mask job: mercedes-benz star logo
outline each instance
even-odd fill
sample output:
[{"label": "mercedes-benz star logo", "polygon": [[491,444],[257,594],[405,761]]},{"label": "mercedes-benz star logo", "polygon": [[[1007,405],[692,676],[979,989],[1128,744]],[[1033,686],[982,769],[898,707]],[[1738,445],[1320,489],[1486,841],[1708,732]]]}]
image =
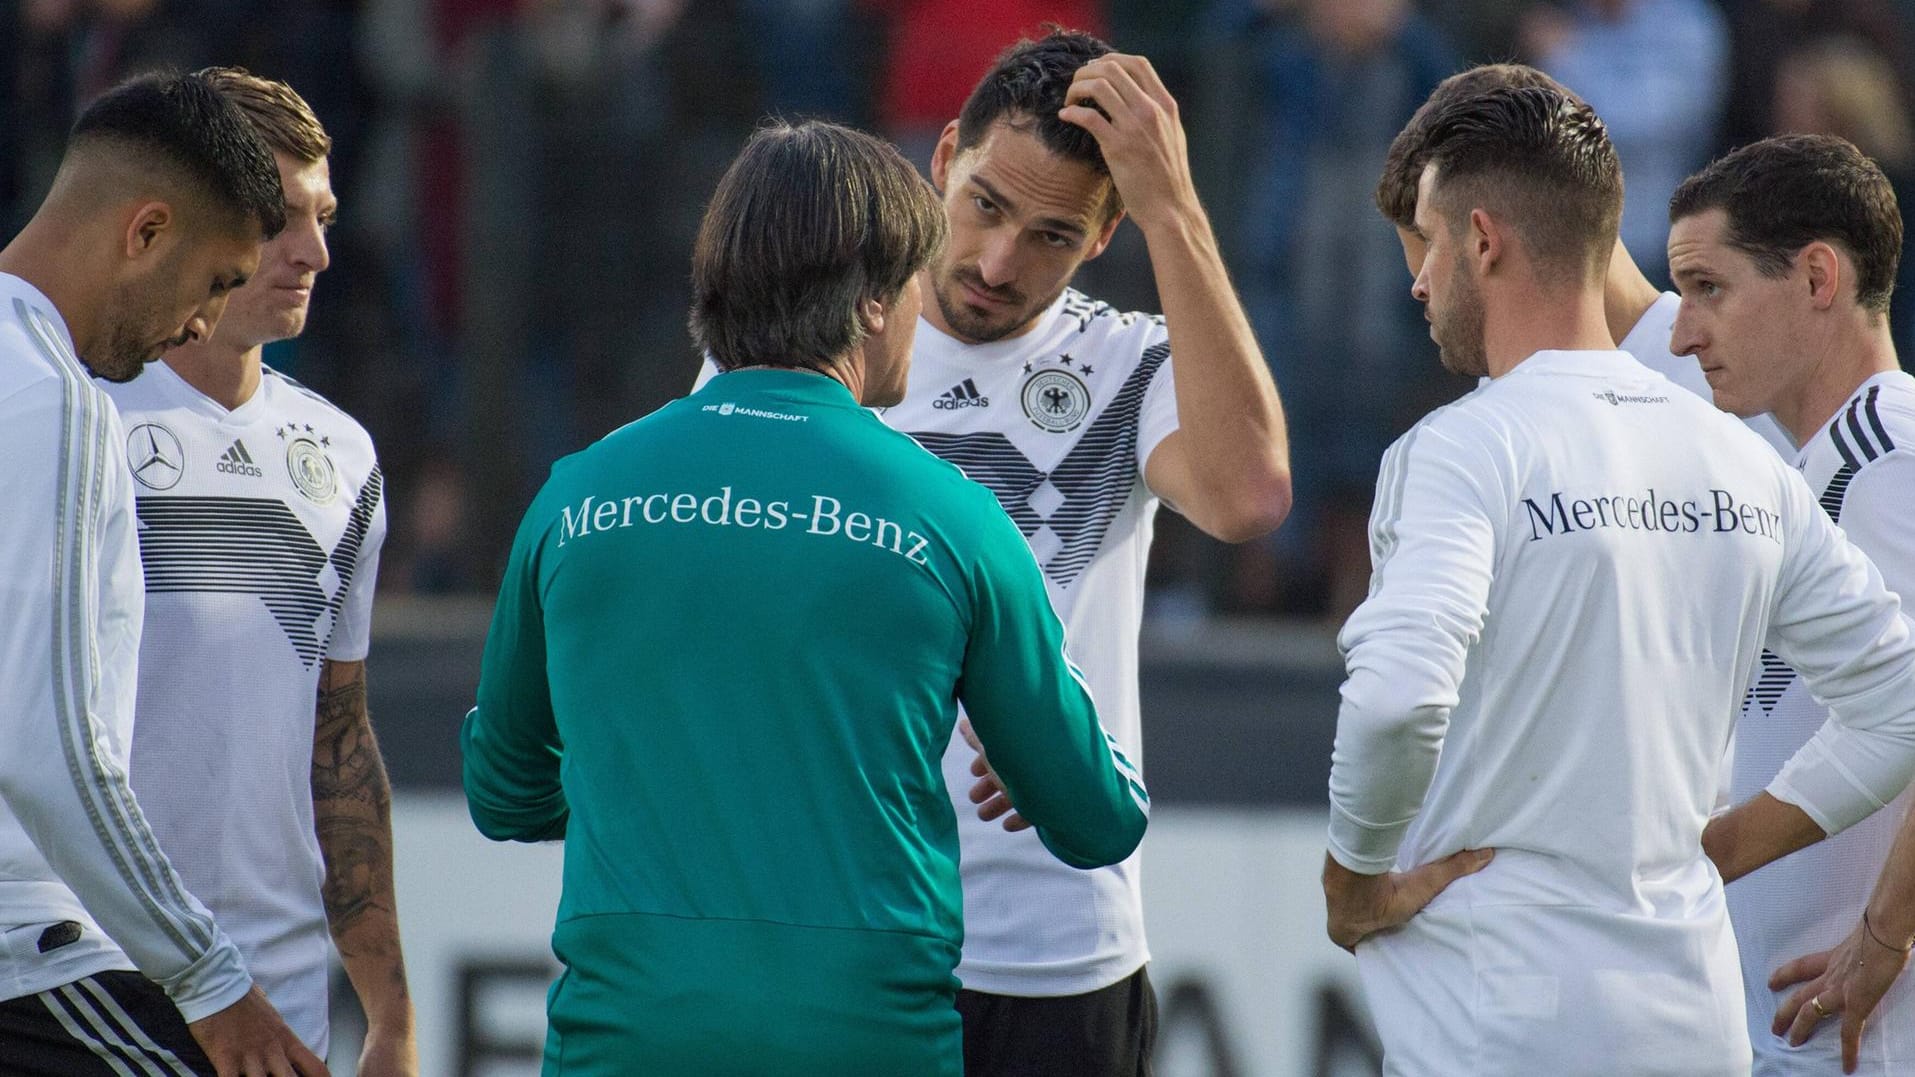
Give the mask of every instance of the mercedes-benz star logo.
[{"label": "mercedes-benz star logo", "polygon": [[170,489],[178,483],[183,475],[184,457],[182,445],[173,433],[160,424],[148,422],[135,426],[128,434],[127,453],[133,477],[143,486],[156,490]]}]

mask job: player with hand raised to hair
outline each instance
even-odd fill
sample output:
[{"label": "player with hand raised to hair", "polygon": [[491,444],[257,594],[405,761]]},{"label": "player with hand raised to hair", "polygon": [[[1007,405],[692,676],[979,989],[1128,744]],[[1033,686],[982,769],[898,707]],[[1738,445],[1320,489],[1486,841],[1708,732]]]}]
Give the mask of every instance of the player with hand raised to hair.
[{"label": "player with hand raised to hair", "polygon": [[[1167,503],[1217,539],[1245,542],[1278,526],[1290,506],[1289,451],[1281,401],[1225,269],[1194,185],[1178,106],[1146,58],[1119,54],[1089,35],[1059,30],[1008,48],[943,132],[930,164],[951,227],[952,243],[923,276],[928,300],[914,352],[912,389],[883,419],[990,488],[1030,544],[1079,664],[1121,749],[1133,760],[1141,755],[1137,637],[1142,618],[1144,573],[1157,505]],[[1082,873],[1056,861],[1020,824],[979,753],[958,736],[944,759],[945,777],[958,804],[967,921],[959,1008],[964,1017],[966,1073],[1105,1077],[1149,1073],[1156,1001],[1148,979],[1138,859]],[[1079,266],[1102,254],[1126,214],[1146,240],[1163,316],[1122,313],[1069,287]],[[988,406],[941,407],[954,388],[973,386]]]},{"label": "player with hand raised to hair", "polygon": [[[1246,541],[1278,526],[1290,507],[1289,449],[1281,402],[1226,272],[1193,184],[1178,109],[1145,58],[1119,55],[1091,35],[1055,29],[1007,48],[942,133],[929,166],[950,228],[951,242],[920,276],[925,299],[906,395],[880,417],[990,489],[1030,546],[1078,663],[1121,750],[1135,760],[1141,751],[1137,642],[1143,611],[1144,577],[1157,507],[1166,502],[1208,533],[1228,541]],[[1128,1075],[1147,1072],[1155,1024],[1137,859],[1086,873],[1059,862],[1019,821],[975,749],[955,734],[942,766],[959,814],[966,921],[961,993],[967,1074]],[[1164,316],[1120,312],[1069,287],[1079,267],[1102,254],[1127,213],[1146,239]]]}]

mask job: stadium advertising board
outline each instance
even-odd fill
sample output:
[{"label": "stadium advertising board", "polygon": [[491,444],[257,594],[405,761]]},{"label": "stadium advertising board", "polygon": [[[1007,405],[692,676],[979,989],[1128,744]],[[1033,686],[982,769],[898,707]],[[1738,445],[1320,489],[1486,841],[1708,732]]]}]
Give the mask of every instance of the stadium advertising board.
[{"label": "stadium advertising board", "polygon": [[[1161,1020],[1158,1072],[1166,1077],[1366,1077],[1379,1071],[1374,1041],[1356,989],[1354,962],[1324,938],[1322,899],[1315,880],[1323,852],[1323,816],[1304,810],[1222,810],[1158,806],[1145,847],[1144,892]],[[417,1009],[422,1072],[456,1077],[529,1077],[536,1074],[544,1030],[543,995],[557,969],[547,944],[560,889],[561,846],[494,844],[477,835],[457,795],[400,793],[394,807],[397,882],[406,957]],[[342,1015],[331,1062],[337,1075],[350,1075],[356,1040],[350,1015]]]}]

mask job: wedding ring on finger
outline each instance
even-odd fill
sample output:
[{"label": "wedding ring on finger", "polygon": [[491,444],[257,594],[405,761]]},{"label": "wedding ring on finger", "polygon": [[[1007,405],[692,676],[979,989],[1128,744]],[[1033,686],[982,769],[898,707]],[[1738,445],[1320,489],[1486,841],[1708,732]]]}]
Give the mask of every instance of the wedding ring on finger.
[{"label": "wedding ring on finger", "polygon": [[1818,995],[1809,1000],[1810,1005],[1821,1019],[1826,1019],[1833,1016],[1833,1012],[1826,1007],[1821,1001]]}]

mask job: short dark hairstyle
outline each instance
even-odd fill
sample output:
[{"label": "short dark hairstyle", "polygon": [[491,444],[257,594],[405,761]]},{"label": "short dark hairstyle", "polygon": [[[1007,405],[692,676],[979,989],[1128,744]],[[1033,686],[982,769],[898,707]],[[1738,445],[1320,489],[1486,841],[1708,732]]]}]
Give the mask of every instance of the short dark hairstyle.
[{"label": "short dark hairstyle", "polygon": [[[1043,38],[1020,40],[1002,52],[963,104],[958,120],[957,149],[960,154],[981,142],[995,123],[1004,122],[1014,129],[1033,135],[1051,154],[1087,165],[1098,175],[1109,176],[1109,170],[1097,140],[1088,130],[1058,118],[1077,70],[1113,50],[1109,45],[1092,35],[1047,23]],[[1121,201],[1113,183],[1105,200],[1106,221],[1122,209]]]},{"label": "short dark hairstyle", "polygon": [[1719,208],[1727,215],[1726,243],[1750,256],[1761,274],[1774,279],[1788,274],[1796,255],[1809,243],[1820,240],[1842,246],[1856,262],[1858,303],[1872,312],[1887,313],[1898,270],[1904,227],[1894,190],[1878,165],[1847,140],[1831,135],[1788,135],[1769,138],[1734,150],[1682,182],[1670,200],[1671,222]]},{"label": "short dark hairstyle", "polygon": [[1426,162],[1430,128],[1434,115],[1453,103],[1498,88],[1538,87],[1553,90],[1581,104],[1581,99],[1552,77],[1529,65],[1510,63],[1483,64],[1443,79],[1391,142],[1375,193],[1375,202],[1382,214],[1400,228],[1413,233],[1416,229],[1414,218],[1420,178]]},{"label": "short dark hairstyle", "polygon": [[689,322],[694,341],[725,371],[750,364],[818,369],[848,353],[865,338],[856,307],[865,299],[892,300],[939,251],[946,237],[946,217],[934,190],[894,146],[872,136],[827,122],[810,121],[795,125],[777,123],[758,129],[721,179],[699,229],[693,256],[694,301]]},{"label": "short dark hairstyle", "polygon": [[1623,197],[1623,183],[1618,159],[1602,121],[1589,106],[1564,93],[1541,87],[1501,87],[1449,103],[1431,116],[1426,167],[1435,166],[1434,207],[1454,230],[1474,207],[1483,207],[1508,222],[1526,247],[1542,281],[1552,284],[1573,276],[1578,282],[1604,274],[1616,242]]},{"label": "short dark hairstyle", "polygon": [[102,143],[143,155],[156,167],[175,171],[211,205],[259,222],[264,237],[275,236],[284,226],[284,197],[272,152],[242,112],[203,74],[157,73],[134,77],[100,96],[80,115],[68,140],[75,149]]}]

